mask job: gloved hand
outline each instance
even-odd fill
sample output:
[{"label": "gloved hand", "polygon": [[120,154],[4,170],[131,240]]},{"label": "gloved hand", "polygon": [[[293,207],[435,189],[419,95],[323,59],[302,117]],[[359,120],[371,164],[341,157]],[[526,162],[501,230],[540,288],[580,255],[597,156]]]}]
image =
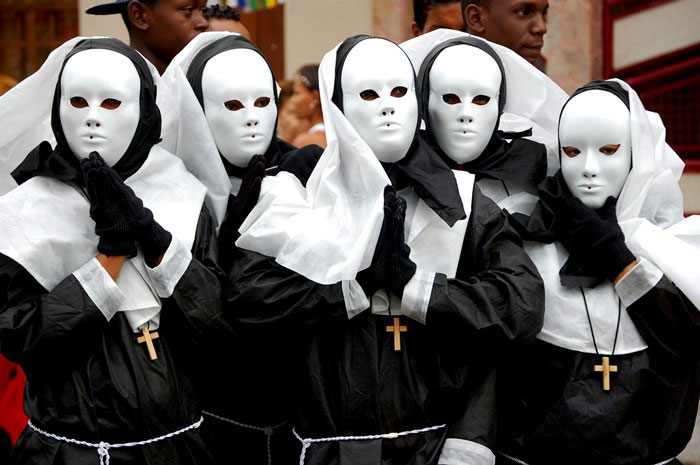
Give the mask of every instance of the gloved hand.
[{"label": "gloved hand", "polygon": [[617,199],[610,196],[602,207],[596,211],[589,208],[582,203],[580,199],[573,197],[562,198],[559,213],[562,217],[565,230],[561,242],[570,254],[582,267],[589,275],[603,277],[613,281],[625,267],[635,261],[635,257],[625,244],[624,235],[617,221],[615,209]]},{"label": "gloved hand", "polygon": [[219,228],[218,244],[220,264],[226,273],[229,267],[229,263],[232,257],[234,244],[239,235],[238,231],[248,215],[257,203],[260,193],[262,180],[265,176],[266,172],[266,167],[265,158],[261,155],[255,155],[250,160],[241,184],[238,195],[230,195],[228,200],[226,217]]},{"label": "gloved hand", "polygon": [[295,150],[286,156],[284,160],[280,163],[278,168],[279,172],[285,171],[290,173],[297,177],[304,187],[306,183],[323,153],[323,149],[315,144],[312,144]]},{"label": "gloved hand", "polygon": [[416,272],[416,265],[410,258],[410,248],[405,242],[405,225],[406,203],[405,199],[397,196],[395,202],[394,210],[392,218],[393,242],[391,261],[390,283],[390,287],[393,293],[400,297],[403,295],[404,288]]},{"label": "gloved hand", "polygon": [[389,263],[392,251],[392,237],[393,211],[397,197],[395,189],[389,185],[384,189],[384,217],[380,232],[370,266],[357,274],[356,279],[364,291],[366,295],[370,297],[382,287],[388,284],[389,280]]},{"label": "gloved hand", "polygon": [[131,258],[136,255],[135,240],[141,245],[147,263],[151,263],[166,252],[172,238],[171,234],[160,226],[154,219],[152,213],[123,181],[115,171],[107,165],[97,152],[92,152],[87,159],[81,160],[81,167],[83,171],[90,202],[90,215],[96,223],[95,232],[99,236],[98,251],[107,255],[123,255]]}]

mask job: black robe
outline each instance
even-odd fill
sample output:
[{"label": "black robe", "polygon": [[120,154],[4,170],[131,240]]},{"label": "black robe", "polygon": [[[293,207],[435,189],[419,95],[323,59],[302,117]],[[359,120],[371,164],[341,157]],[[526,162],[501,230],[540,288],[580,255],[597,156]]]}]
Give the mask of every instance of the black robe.
[{"label": "black robe", "polygon": [[[179,430],[200,420],[201,412],[193,386],[186,375],[197,340],[208,327],[217,325],[220,314],[220,284],[212,270],[215,251],[210,214],[204,207],[199,219],[193,250],[193,259],[169,298],[162,301],[159,337],[154,343],[158,359],[152,362],[144,345],[139,344],[123,312],[117,312],[108,323],[75,277],[70,274],[49,293],[22,267],[6,256],[0,254],[0,353],[21,364],[27,376],[25,411],[35,426],[53,434],[94,443],[121,443],[146,440]],[[208,464],[214,462],[196,429],[168,439],[144,446],[110,449],[110,465],[127,464],[170,465],[175,464]],[[99,463],[97,450],[48,438],[27,427],[18,440],[13,461],[19,464],[48,464],[93,465]]]},{"label": "black robe", "polygon": [[[295,375],[290,371],[292,357],[287,348],[273,340],[258,340],[233,329],[235,325],[235,309],[227,305],[223,317],[226,322],[216,332],[202,341],[205,356],[200,360],[195,379],[201,381],[200,390],[204,411],[217,416],[206,415],[207,422],[201,428],[202,435],[217,463],[239,463],[249,465],[285,464],[298,463],[299,445],[292,432],[293,399],[289,392],[279,388]],[[305,185],[310,174],[323,151],[319,146],[311,145],[297,149],[284,141],[277,140],[278,151],[268,151],[265,158],[270,169],[267,176],[276,174],[279,170],[291,172]],[[238,232],[225,239],[229,243],[220,245],[220,262],[227,270],[236,252],[234,243],[238,236]],[[225,369],[220,363],[225,360]]]},{"label": "black robe", "polygon": [[235,314],[238,328],[287,357],[300,354],[290,365],[288,381],[277,386],[278,395],[293,396],[297,409],[295,428],[302,438],[315,438],[399,432],[445,424],[446,428],[393,439],[313,443],[306,452],[306,464],[368,465],[373,464],[436,464],[446,437],[463,438],[491,448],[495,440],[495,365],[489,348],[514,339],[535,337],[542,323],[543,290],[540,277],[524,251],[519,237],[509,224],[505,214],[475,187],[470,216],[455,280],[438,273],[432,289],[425,326],[404,316],[400,322],[409,329],[401,337],[402,351],[395,352],[393,334],[386,331],[394,317],[375,315],[369,309],[348,320],[341,284],[323,285],[315,283],[276,264],[273,258],[239,249],[230,276],[225,303]]},{"label": "black robe", "polygon": [[[564,349],[539,340],[529,350],[521,351],[510,365],[504,391],[499,451],[533,465],[557,464],[586,465],[616,465],[620,464],[651,465],[673,458],[685,448],[693,432],[700,391],[698,356],[700,352],[700,313],[665,276],[654,287],[626,309],[648,346],[645,350],[629,354],[611,356],[610,363],[618,366],[618,371],[611,374],[611,391],[602,391],[602,374],[593,370],[594,365],[601,365],[601,356]],[[512,463],[505,458],[502,463]]]}]

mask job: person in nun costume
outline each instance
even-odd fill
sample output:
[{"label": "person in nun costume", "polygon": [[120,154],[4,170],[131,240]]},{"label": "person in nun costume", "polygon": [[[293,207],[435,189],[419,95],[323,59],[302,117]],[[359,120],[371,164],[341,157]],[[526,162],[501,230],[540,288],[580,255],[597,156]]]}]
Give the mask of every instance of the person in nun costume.
[{"label": "person in nun costume", "polygon": [[470,173],[451,171],[418,134],[420,120],[413,67],[399,47],[385,39],[354,35],[325,55],[320,67],[321,96],[329,144],[305,187],[285,172],[264,181],[259,202],[242,226],[226,301],[236,310],[238,324],[263,340],[284,337],[303,351],[296,367],[295,397],[298,410],[294,432],[303,447],[299,464],[493,464],[495,370],[488,347],[505,340],[533,338],[541,326],[543,295],[542,282],[503,212],[478,190]]},{"label": "person in nun costume", "polygon": [[[509,371],[504,370],[506,391],[498,427],[503,463],[600,465],[680,463],[675,458],[684,448],[692,435],[699,398],[700,313],[681,288],[666,276],[667,264],[654,262],[636,239],[635,225],[641,220],[663,231],[682,219],[682,202],[678,182],[683,164],[666,142],[664,127],[658,115],[645,111],[637,93],[621,80],[593,81],[577,90],[565,105],[560,118],[561,171],[541,185],[539,202],[531,216],[514,215],[523,226],[523,236],[531,240],[525,247],[545,280],[546,306],[544,326],[533,346],[513,359]],[[688,265],[678,256],[674,268]],[[672,244],[665,246],[668,253],[673,253]]]},{"label": "person in nun costume", "polygon": [[[240,35],[227,33],[203,33],[195,38],[174,60],[187,79],[183,84],[188,88],[177,91],[182,111],[187,113],[187,122],[177,151],[187,160],[184,152],[193,152],[193,160],[202,157],[205,151],[216,155],[206,166],[201,179],[213,193],[225,190],[226,194],[213,202],[224,203],[225,219],[219,216],[219,263],[228,271],[232,260],[239,228],[257,202],[263,177],[277,173],[279,169],[294,171],[303,185],[323,150],[315,145],[297,149],[276,137],[277,115],[277,90],[274,75],[268,63],[257,47]],[[200,431],[218,463],[229,463],[234,449],[236,461],[247,464],[294,463],[300,446],[292,434],[290,418],[293,413],[293,403],[288,391],[279,389],[292,378],[290,358],[283,344],[268,340],[258,341],[236,331],[232,334],[209,338],[206,343],[208,353],[218,354],[216,358],[202,360],[197,378],[201,382],[202,400],[207,421]],[[235,308],[224,309],[224,318],[231,319]],[[227,364],[226,370],[221,368],[222,359]]]},{"label": "person in nun costume", "polygon": [[[184,371],[196,338],[210,325],[215,325],[220,313],[220,286],[216,275],[201,263],[212,263],[212,228],[208,210],[204,207],[205,187],[185,169],[181,161],[158,146],[162,121],[156,101],[155,70],[141,55],[114,38],[77,38],[54,50],[40,70],[0,99],[0,106],[11,105],[20,124],[4,118],[0,122],[8,131],[0,141],[0,147],[12,146],[11,136],[43,141],[12,174],[19,185],[0,199],[0,352],[21,365],[27,376],[25,411],[31,421],[19,439],[13,462],[25,464],[208,464],[214,462],[196,429],[202,420],[196,393]],[[56,144],[53,150],[41,119],[49,114]],[[29,101],[27,95],[47,95],[47,86],[53,90],[53,102]],[[30,124],[30,130],[19,134],[13,131],[23,124]]]},{"label": "person in nun costume", "polygon": [[[478,185],[482,192],[501,207],[511,212],[531,213],[537,201],[536,190],[547,174],[547,145],[525,138],[532,136],[533,127],[537,127],[539,136],[547,142],[556,138],[556,117],[566,98],[565,93],[538,71],[512,52],[494,48],[488,42],[464,33],[452,31],[451,33],[430,34],[419,40],[410,40],[401,45],[420,70],[418,77],[422,111],[425,121],[426,138],[447,164],[454,169],[465,170],[476,175]],[[519,132],[506,132],[499,129],[505,111],[507,120],[512,115],[521,115],[518,122]],[[533,90],[528,94],[543,94],[541,102],[537,103],[537,98],[520,99],[518,95],[526,86]],[[505,127],[515,126],[506,120]]]}]

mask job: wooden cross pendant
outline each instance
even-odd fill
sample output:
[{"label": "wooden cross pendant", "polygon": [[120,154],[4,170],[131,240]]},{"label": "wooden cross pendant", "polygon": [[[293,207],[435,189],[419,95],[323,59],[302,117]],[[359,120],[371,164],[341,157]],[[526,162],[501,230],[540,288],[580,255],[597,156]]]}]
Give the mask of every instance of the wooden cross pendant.
[{"label": "wooden cross pendant", "polygon": [[153,340],[158,338],[159,334],[156,332],[150,333],[147,326],[140,328],[143,335],[137,338],[137,343],[141,344],[145,342],[150,356],[150,360],[157,360],[157,355],[153,344]]},{"label": "wooden cross pendant", "polygon": [[603,372],[603,388],[606,392],[610,390],[610,373],[619,371],[617,365],[610,365],[609,358],[608,356],[602,356],[602,365],[595,365],[594,368],[596,372]]},{"label": "wooden cross pendant", "polygon": [[394,351],[401,351],[401,339],[400,332],[407,332],[407,326],[401,326],[399,317],[394,317],[394,322],[392,326],[387,326],[386,329],[387,332],[394,332]]}]

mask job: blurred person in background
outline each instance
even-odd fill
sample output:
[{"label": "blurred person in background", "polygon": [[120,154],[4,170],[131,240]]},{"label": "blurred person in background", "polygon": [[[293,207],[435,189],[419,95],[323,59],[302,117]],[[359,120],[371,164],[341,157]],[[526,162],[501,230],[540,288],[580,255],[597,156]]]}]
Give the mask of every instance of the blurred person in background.
[{"label": "blurred person in background", "polygon": [[129,45],[140,53],[157,68],[160,74],[164,72],[171,60],[198,34],[208,29],[208,23],[201,10],[205,5],[205,0],[118,0],[111,2],[97,5],[86,10],[87,14],[101,15],[120,14],[124,20],[130,39]]},{"label": "blurred person in background", "polygon": [[299,135],[291,142],[298,147],[302,147],[311,144],[315,144],[325,148],[327,144],[321,106],[318,79],[319,64],[312,64],[301,67],[294,77],[293,86],[294,93],[289,102],[297,119],[302,120],[308,120],[310,128],[307,131]]},{"label": "blurred person in background", "polygon": [[296,117],[291,103],[291,99],[294,94],[294,85],[292,80],[285,79],[278,82],[280,87],[279,98],[278,121],[277,134],[280,139],[287,141],[293,141],[299,135],[306,132],[310,127],[309,121],[305,119],[301,120]]},{"label": "blurred person in background", "polygon": [[413,36],[416,37],[425,33],[438,29],[451,29],[464,31],[465,27],[461,7],[461,0],[413,0],[414,19],[412,26]]},{"label": "blurred person in background", "polygon": [[224,0],[219,4],[209,5],[202,9],[202,12],[209,23],[208,31],[225,31],[237,33],[252,41],[249,31],[241,21],[240,9],[231,7],[226,5]]},{"label": "blurred person in background", "polygon": [[543,68],[541,52],[544,42],[544,36],[547,32],[547,17],[549,6],[548,0],[461,0],[465,23],[469,33],[509,48],[517,53],[531,63],[541,69]]}]

